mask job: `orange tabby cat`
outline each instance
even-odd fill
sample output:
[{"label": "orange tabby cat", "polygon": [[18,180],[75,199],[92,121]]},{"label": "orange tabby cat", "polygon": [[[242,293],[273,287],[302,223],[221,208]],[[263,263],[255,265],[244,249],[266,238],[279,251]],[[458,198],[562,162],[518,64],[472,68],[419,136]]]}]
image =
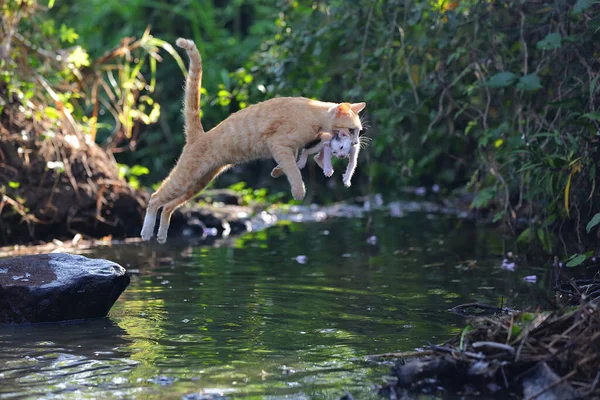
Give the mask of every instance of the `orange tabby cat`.
[{"label": "orange tabby cat", "polygon": [[333,126],[354,129],[361,126],[358,113],[365,108],[366,103],[328,103],[300,97],[276,98],[250,106],[231,115],[208,132],[204,132],[199,116],[200,88],[202,74],[202,59],[193,41],[180,38],[175,43],[187,51],[190,59],[189,72],[186,83],[184,108],[186,143],[175,167],[152,196],[148,205],[141,234],[142,240],[148,240],[152,237],[158,209],[162,209],[157,239],[161,244],[166,241],[168,228],[173,211],[203,189],[216,177],[232,165],[262,158],[274,158],[287,177],[290,184],[293,197],[299,200],[305,197],[305,188],[300,171],[296,164],[297,151],[318,137],[320,132],[332,132]]}]

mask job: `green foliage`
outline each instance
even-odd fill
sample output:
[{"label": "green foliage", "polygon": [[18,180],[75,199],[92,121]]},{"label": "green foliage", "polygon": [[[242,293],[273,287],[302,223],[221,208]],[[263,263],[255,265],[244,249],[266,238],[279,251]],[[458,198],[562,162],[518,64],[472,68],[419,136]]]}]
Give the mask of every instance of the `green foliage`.
[{"label": "green foliage", "polygon": [[586,231],[588,234],[591,230],[592,229],[600,223],[600,213],[596,213],[593,217],[589,222],[586,227]]},{"label": "green foliage", "polygon": [[[248,84],[252,82],[252,73],[239,68],[274,30],[273,20],[279,12],[275,4],[266,0],[247,2],[240,0],[221,2],[203,2],[192,0],[175,1],[119,0],[91,0],[83,2],[74,0],[56,1],[49,15],[56,20],[56,25],[64,24],[72,26],[92,58],[105,56],[107,49],[118,47],[123,40],[142,37],[147,27],[151,25],[153,34],[163,40],[153,45],[168,51],[173,56],[186,53],[170,47],[179,36],[195,40],[203,59],[203,91],[201,101],[203,124],[209,130],[234,111],[247,105]],[[161,60],[150,50],[151,57],[145,58],[138,53],[119,60],[118,67],[122,73],[113,74],[118,87],[130,88],[129,92],[122,93],[113,89],[111,77],[107,80],[117,103],[133,99],[140,103],[140,108],[122,109],[125,115],[116,122],[111,119],[112,109],[105,100],[101,104],[98,119],[104,123],[96,141],[115,149],[117,160],[122,163],[147,165],[151,172],[143,182],[148,184],[164,178],[180,153],[184,140],[181,110],[185,67],[165,58],[158,69],[155,62]],[[151,78],[149,82],[130,83],[139,77],[138,71]],[[149,104],[145,100],[151,96],[153,102]]]},{"label": "green foliage", "polygon": [[131,167],[123,164],[117,164],[118,168],[118,174],[120,178],[126,178],[128,182],[133,188],[138,189],[140,185],[139,177],[146,175],[150,172],[148,168],[140,165],[135,165]]},{"label": "green foliage", "polygon": [[574,267],[578,266],[584,262],[587,258],[588,257],[584,254],[574,255],[567,263],[566,266],[569,267]]},{"label": "green foliage", "polygon": [[[301,95],[334,101],[366,101],[372,146],[368,149],[370,165],[360,164],[375,185],[387,187],[438,183],[449,188],[474,191],[473,208],[492,208],[495,221],[502,219],[512,227],[518,217],[538,216],[530,229],[521,234],[521,241],[537,242],[547,249],[553,249],[552,230],[566,225],[558,222],[599,211],[595,165],[600,160],[597,133],[600,129],[600,77],[594,69],[600,45],[594,36],[600,29],[600,3],[588,1],[544,3],[475,1],[355,1],[336,0],[326,3],[300,2],[280,2],[281,11],[275,36],[261,47],[245,68],[256,71],[253,82],[268,95]],[[250,101],[263,99],[262,91],[250,91]]]},{"label": "green foliage", "polygon": [[242,195],[243,204],[247,205],[250,204],[273,204],[278,202],[283,198],[283,193],[279,192],[275,194],[269,194],[269,192],[266,188],[256,189],[248,188],[247,183],[242,181],[229,186],[228,188]]}]

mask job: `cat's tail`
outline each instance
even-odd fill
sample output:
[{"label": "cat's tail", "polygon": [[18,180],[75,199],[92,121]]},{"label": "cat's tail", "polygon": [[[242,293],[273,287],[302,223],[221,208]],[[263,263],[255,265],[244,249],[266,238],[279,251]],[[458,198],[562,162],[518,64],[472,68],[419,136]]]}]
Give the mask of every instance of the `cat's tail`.
[{"label": "cat's tail", "polygon": [[185,126],[186,142],[192,142],[196,136],[205,133],[200,120],[200,90],[202,79],[202,61],[201,56],[194,42],[191,40],[179,38],[175,41],[177,46],[186,50],[188,54],[190,61],[185,90],[184,108]]}]

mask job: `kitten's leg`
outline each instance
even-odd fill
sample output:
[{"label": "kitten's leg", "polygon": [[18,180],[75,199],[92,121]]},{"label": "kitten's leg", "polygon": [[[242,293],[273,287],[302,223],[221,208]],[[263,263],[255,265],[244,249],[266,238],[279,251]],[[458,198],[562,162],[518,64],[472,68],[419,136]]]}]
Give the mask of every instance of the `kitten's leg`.
[{"label": "kitten's leg", "polygon": [[324,168],[323,159],[323,151],[321,151],[317,153],[317,154],[314,158],[315,161],[322,170]]},{"label": "kitten's leg", "polygon": [[273,157],[283,171],[286,175],[291,186],[291,192],[295,200],[302,200],[306,193],[304,183],[300,171],[296,165],[295,152],[293,148],[276,144],[269,143],[269,148]]},{"label": "kitten's leg", "polygon": [[208,173],[202,177],[183,195],[178,198],[173,200],[165,205],[162,210],[160,224],[157,236],[157,240],[160,244],[166,242],[171,217],[174,211],[201,191],[214,179],[221,173],[230,167],[230,165],[225,166],[219,167],[213,169]]},{"label": "kitten's leg", "polygon": [[343,176],[343,182],[346,187],[351,187],[351,179],[355,171],[357,165],[357,161],[360,148],[360,142],[351,147],[349,155],[349,162],[346,170]]},{"label": "kitten's leg", "polygon": [[331,177],[333,174],[334,170],[333,170],[331,158],[332,158],[332,151],[330,147],[329,146],[325,146],[322,150],[323,156],[322,155],[323,161],[323,166],[322,166],[324,174],[327,177]]},{"label": "kitten's leg", "polygon": [[304,150],[303,150],[300,155],[299,159],[298,159],[297,163],[296,163],[299,169],[303,169],[306,165],[308,157],[308,151]]}]

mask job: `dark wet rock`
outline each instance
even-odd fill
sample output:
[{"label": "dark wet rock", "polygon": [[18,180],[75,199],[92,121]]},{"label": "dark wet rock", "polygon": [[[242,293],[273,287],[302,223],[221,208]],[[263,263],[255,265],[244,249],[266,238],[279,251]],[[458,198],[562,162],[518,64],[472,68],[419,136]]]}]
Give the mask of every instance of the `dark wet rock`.
[{"label": "dark wet rock", "polygon": [[20,323],[51,322],[102,317],[106,316],[116,300],[129,284],[130,279],[123,267],[111,261],[100,259],[92,259],[82,256],[63,253],[53,253],[0,259],[0,323]]},{"label": "dark wet rock", "polygon": [[177,379],[172,377],[164,376],[156,376],[158,377],[148,379],[148,383],[149,382],[163,386],[165,386],[172,385]]},{"label": "dark wet rock", "polygon": [[344,395],[341,398],[340,396],[340,400],[355,400],[355,399],[352,395],[352,394],[346,391]]},{"label": "dark wet rock", "polygon": [[[200,208],[188,208],[186,209],[178,210],[173,214],[169,231],[169,237],[183,236],[188,237],[216,236],[220,237],[229,235],[232,231],[232,224],[225,218],[217,215],[211,211],[206,211]],[[247,231],[246,226],[242,221],[235,222],[236,234]]]},{"label": "dark wet rock", "polygon": [[526,399],[535,398],[538,400],[547,400],[574,399],[579,397],[577,391],[567,382],[562,379],[544,362],[538,362],[535,368],[523,378],[522,382],[523,386],[523,394]]}]

